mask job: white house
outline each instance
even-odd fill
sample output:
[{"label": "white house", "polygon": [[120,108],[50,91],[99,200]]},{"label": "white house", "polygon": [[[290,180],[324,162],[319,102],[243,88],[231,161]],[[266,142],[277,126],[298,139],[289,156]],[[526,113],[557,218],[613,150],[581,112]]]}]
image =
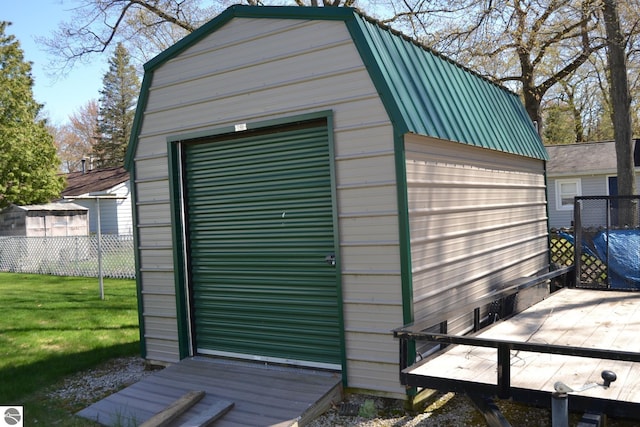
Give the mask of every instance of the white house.
[{"label": "white house", "polygon": [[[615,147],[614,141],[582,143],[560,145],[551,145],[545,146],[549,156],[547,164],[547,177],[549,208],[549,227],[554,228],[568,228],[572,226],[574,196],[612,196],[617,195],[617,171]],[[640,188],[640,181],[637,173],[640,169],[640,145],[636,141],[634,156],[638,188]]]},{"label": "white house", "polygon": [[63,198],[74,202],[89,209],[90,233],[96,233],[98,229],[98,219],[100,223],[101,234],[132,235],[131,195],[129,177],[129,173],[122,166],[102,169],[68,173],[67,177],[67,185],[62,194]]}]

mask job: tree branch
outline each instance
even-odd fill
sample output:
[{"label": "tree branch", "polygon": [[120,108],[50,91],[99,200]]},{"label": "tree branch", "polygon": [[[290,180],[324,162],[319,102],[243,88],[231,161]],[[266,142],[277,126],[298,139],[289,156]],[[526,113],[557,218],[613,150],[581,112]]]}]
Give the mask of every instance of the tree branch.
[{"label": "tree branch", "polygon": [[[193,32],[196,28],[184,21],[180,20],[175,17],[170,15],[146,1],[138,0],[129,0],[131,4],[136,4],[144,8],[153,13],[162,19],[166,22],[171,23],[189,32]],[[125,7],[128,8],[129,4]]]}]

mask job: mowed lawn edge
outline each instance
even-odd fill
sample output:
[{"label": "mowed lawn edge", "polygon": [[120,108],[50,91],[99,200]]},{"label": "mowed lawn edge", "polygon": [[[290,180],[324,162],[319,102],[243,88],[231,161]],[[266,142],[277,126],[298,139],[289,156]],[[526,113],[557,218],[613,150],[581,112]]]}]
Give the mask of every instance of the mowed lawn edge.
[{"label": "mowed lawn edge", "polygon": [[96,366],[112,358],[139,354],[139,331],[135,280],[104,279],[104,300],[100,299],[98,278],[73,277],[8,273],[0,273],[0,301],[3,311],[0,321],[0,405],[20,405],[28,395],[57,382],[69,374]]}]

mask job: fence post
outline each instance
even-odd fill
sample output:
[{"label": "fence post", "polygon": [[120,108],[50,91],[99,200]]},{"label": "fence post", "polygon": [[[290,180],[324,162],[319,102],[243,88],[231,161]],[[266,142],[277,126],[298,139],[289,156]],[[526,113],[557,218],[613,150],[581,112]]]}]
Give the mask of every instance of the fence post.
[{"label": "fence post", "polygon": [[582,252],[581,248],[582,242],[582,234],[581,205],[579,198],[574,198],[574,254],[575,276],[575,286],[578,287],[581,285],[581,276]]},{"label": "fence post", "polygon": [[97,206],[97,232],[98,264],[98,274],[100,295],[100,299],[104,301],[103,269],[102,271],[102,253],[101,230],[101,223],[100,202],[100,198],[98,197],[96,198]]}]

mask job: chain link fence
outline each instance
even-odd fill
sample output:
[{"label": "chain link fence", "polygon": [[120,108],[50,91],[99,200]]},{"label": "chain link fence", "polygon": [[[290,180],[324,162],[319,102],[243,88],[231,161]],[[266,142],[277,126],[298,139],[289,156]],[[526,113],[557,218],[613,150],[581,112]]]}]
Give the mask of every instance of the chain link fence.
[{"label": "chain link fence", "polygon": [[99,277],[98,247],[100,247],[101,257],[102,277],[129,279],[135,279],[134,244],[133,235],[102,235],[99,243],[96,235],[90,236],[46,237],[0,237],[0,272],[12,272],[71,276]]}]

